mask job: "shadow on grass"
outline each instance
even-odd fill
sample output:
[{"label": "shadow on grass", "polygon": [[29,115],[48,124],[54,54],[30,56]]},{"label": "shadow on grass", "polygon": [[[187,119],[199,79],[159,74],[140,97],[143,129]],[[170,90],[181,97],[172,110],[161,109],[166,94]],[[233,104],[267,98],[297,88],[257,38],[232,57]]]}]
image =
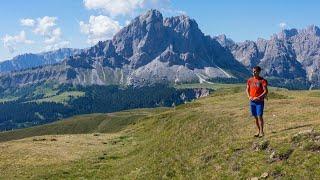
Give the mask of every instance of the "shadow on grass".
[{"label": "shadow on grass", "polygon": [[290,130],[297,129],[305,127],[309,127],[313,125],[311,124],[307,124],[303,125],[295,126],[287,128],[280,130],[278,131],[281,132],[282,132]]}]

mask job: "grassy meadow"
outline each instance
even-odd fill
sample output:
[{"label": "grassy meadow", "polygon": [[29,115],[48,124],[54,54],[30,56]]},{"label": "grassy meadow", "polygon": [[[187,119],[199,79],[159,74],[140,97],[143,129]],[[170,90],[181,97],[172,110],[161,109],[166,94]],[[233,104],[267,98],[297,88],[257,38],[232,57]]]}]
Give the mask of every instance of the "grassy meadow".
[{"label": "grassy meadow", "polygon": [[[74,179],[236,179],[260,178],[277,179],[320,179],[320,115],[319,111],[320,103],[320,91],[293,91],[277,88],[270,88],[270,93],[265,106],[265,137],[261,138],[252,137],[256,131],[253,119],[250,117],[247,97],[244,85],[217,85],[213,84],[201,85],[193,84],[192,87],[209,86],[214,90],[211,95],[188,103],[171,108],[137,109],[108,114],[92,114],[77,116],[46,125],[0,133],[0,179],[59,179],[63,178]],[[179,87],[186,88],[187,84]]]}]

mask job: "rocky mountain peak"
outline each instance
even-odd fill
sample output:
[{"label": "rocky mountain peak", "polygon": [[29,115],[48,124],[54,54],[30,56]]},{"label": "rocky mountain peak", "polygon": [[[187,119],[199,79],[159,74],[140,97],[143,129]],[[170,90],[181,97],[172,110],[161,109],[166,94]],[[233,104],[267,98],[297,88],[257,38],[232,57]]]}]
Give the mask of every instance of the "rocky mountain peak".
[{"label": "rocky mountain peak", "polygon": [[139,17],[140,22],[144,22],[144,20],[147,24],[152,23],[156,23],[161,22],[162,24],[163,18],[162,14],[158,10],[152,9],[150,10],[149,10],[144,14],[140,16]]},{"label": "rocky mountain peak", "polygon": [[297,35],[298,34],[298,30],[294,28],[292,29],[286,29],[282,30],[279,34],[278,32],[278,38],[281,39],[287,39]]},{"label": "rocky mountain peak", "polygon": [[153,9],[148,11],[144,14],[137,17],[127,26],[120,30],[113,38],[112,43],[115,48],[115,53],[120,54],[125,58],[132,62],[133,66],[137,67],[147,63],[147,61],[141,62],[136,62],[137,60],[136,55],[141,54],[147,53],[147,55],[152,57],[145,57],[150,60],[156,52],[154,47],[166,48],[164,46],[163,38],[165,35],[165,29],[163,25],[163,19],[162,14],[158,11]]},{"label": "rocky mountain peak", "polygon": [[190,34],[187,32],[192,32],[201,33],[201,32],[196,21],[188,16],[184,15],[179,15],[181,16],[178,16],[167,18],[164,20],[164,26],[172,28],[175,31],[179,33],[183,33],[185,35]]},{"label": "rocky mountain peak", "polygon": [[232,39],[228,38],[227,38],[225,34],[220,34],[222,35],[219,35],[213,38],[214,39],[220,43],[223,47],[227,47],[230,48],[235,45],[235,43]]},{"label": "rocky mountain peak", "polygon": [[302,33],[313,35],[315,35],[320,36],[320,30],[318,26],[314,25],[311,25],[309,26],[305,29],[302,30]]}]

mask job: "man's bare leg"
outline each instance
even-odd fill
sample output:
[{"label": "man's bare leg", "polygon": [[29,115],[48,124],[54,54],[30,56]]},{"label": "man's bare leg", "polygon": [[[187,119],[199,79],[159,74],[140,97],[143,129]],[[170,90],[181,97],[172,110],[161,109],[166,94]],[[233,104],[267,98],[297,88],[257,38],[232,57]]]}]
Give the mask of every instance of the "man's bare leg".
[{"label": "man's bare leg", "polygon": [[264,123],[263,116],[259,116],[258,120],[259,118],[259,124],[260,130],[259,128],[260,132],[260,135],[263,136],[264,136]]},{"label": "man's bare leg", "polygon": [[260,133],[260,129],[259,118],[256,116],[254,116],[256,124],[258,131],[258,132],[253,136],[258,137]]}]

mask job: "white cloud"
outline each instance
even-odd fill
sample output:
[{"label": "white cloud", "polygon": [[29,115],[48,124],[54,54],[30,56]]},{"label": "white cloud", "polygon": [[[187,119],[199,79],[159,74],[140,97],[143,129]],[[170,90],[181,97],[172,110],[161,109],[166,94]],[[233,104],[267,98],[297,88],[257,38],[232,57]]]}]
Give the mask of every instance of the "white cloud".
[{"label": "white cloud", "polygon": [[100,10],[105,13],[105,14],[114,18],[114,17],[121,16],[135,16],[143,11],[147,10],[148,9],[158,9],[162,11],[163,12],[170,14],[179,14],[184,13],[186,12],[176,10],[171,7],[171,0],[84,0],[84,6],[88,9],[96,10]]},{"label": "white cloud", "polygon": [[91,9],[98,10],[102,10],[109,15],[113,17],[121,15],[126,15],[132,13],[135,9],[139,7],[143,1],[144,0],[84,0],[84,4],[86,8]]},{"label": "white cloud", "polygon": [[25,26],[29,26],[34,27],[33,32],[37,35],[42,36],[44,39],[44,43],[52,45],[61,41],[61,39],[62,33],[60,28],[58,27],[56,22],[58,18],[57,17],[53,17],[45,16],[41,18],[37,18],[36,21],[32,19],[21,19],[21,24]]},{"label": "white cloud", "polygon": [[10,53],[14,53],[16,51],[16,47],[21,44],[30,44],[35,43],[32,41],[27,39],[25,31],[21,31],[18,35],[12,36],[11,36],[7,34],[2,38],[3,43],[4,47],[8,49]]},{"label": "white cloud", "polygon": [[37,24],[35,30],[34,28],[34,33],[42,35],[47,35],[51,34],[53,29],[56,25],[56,23],[57,17],[53,17],[45,16],[42,18],[37,18]]},{"label": "white cloud", "polygon": [[61,38],[62,33],[60,28],[55,28],[57,29],[53,29],[48,35],[44,41],[44,43],[48,44],[52,44],[58,42]]},{"label": "white cloud", "polygon": [[101,15],[97,16],[90,16],[88,24],[82,21],[79,22],[81,32],[89,36],[87,42],[90,44],[94,44],[98,42],[99,41],[106,40],[112,38],[113,35],[120,30],[120,26],[118,22],[106,16]]},{"label": "white cloud", "polygon": [[24,18],[26,19],[21,19],[20,22],[22,26],[26,26],[33,27],[35,24],[35,20],[34,19]]},{"label": "white cloud", "polygon": [[279,25],[281,29],[282,27],[282,29],[286,28],[287,24],[285,22],[281,22]]},{"label": "white cloud", "polygon": [[33,31],[34,33],[43,37],[44,38],[45,50],[53,50],[66,47],[70,45],[70,42],[68,41],[62,40],[62,33],[61,28],[57,26],[57,22],[55,22],[59,19],[57,17],[53,17],[45,16],[41,18],[37,18],[37,21],[35,27]]},{"label": "white cloud", "polygon": [[[62,36],[62,32],[60,27],[58,27],[56,22],[58,18],[54,17],[53,17],[46,16],[35,19],[27,18],[20,19],[20,24],[23,26],[31,27],[34,34],[43,38],[43,41],[39,43],[43,49],[44,50],[54,50],[60,48],[64,48],[70,45],[70,42],[63,39]],[[22,30],[19,34],[15,35],[9,35],[7,34],[0,39],[3,43],[3,46],[8,49],[9,52],[12,53],[16,52],[21,46],[21,45],[26,44],[31,44],[36,43],[26,37],[26,32]]]}]

